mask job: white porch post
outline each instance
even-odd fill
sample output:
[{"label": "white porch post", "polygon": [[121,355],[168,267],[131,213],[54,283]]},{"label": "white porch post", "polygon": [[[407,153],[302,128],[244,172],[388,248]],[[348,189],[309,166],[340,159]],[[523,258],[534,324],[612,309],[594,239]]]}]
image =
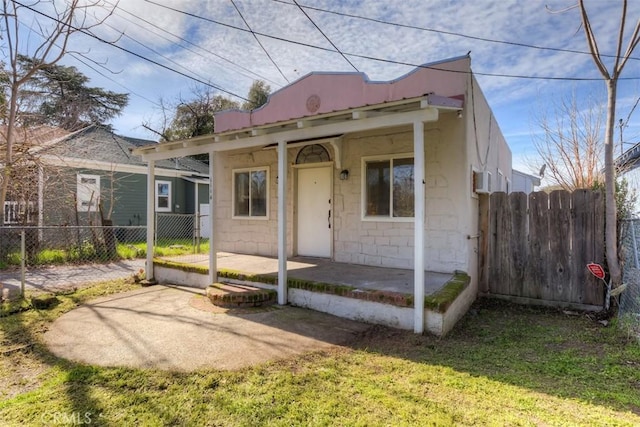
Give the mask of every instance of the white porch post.
[{"label": "white porch post", "polygon": [[286,199],[287,181],[287,145],[286,141],[279,141],[278,144],[278,234],[278,304],[282,305],[286,305],[288,300],[287,291],[287,224],[286,217],[287,203]]},{"label": "white porch post", "polygon": [[425,282],[424,261],[425,195],[424,125],[423,121],[417,121],[413,123],[414,145],[414,207],[415,211],[414,232],[414,332],[422,334],[424,330],[424,292]]},{"label": "white porch post", "polygon": [[[216,232],[215,223],[216,201],[216,196],[214,184],[214,172],[215,152],[210,150],[209,155],[209,215],[208,220],[210,233],[209,242],[210,247],[209,252],[209,280],[210,284],[216,283],[218,281],[217,268],[217,240],[215,236]],[[196,204],[197,202],[197,194],[196,196]]]},{"label": "white porch post", "polygon": [[146,271],[146,280],[150,281],[154,279],[153,257],[154,247],[155,215],[155,164],[154,160],[148,160],[147,183],[147,236],[146,234],[147,244]]}]

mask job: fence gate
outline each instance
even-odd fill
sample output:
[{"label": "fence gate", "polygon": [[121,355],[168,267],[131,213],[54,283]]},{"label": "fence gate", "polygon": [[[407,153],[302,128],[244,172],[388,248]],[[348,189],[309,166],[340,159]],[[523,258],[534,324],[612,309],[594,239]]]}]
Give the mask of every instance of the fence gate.
[{"label": "fence gate", "polygon": [[481,289],[490,294],[561,303],[600,306],[604,303],[604,288],[602,282],[592,277],[585,268],[589,262],[604,263],[605,254],[604,241],[604,196],[600,191],[578,190],[571,193],[560,190],[549,193],[535,192],[528,196],[524,193],[492,193],[487,203],[482,203],[484,211],[480,214],[487,219],[481,222],[482,248],[481,258],[483,262],[480,275]]}]

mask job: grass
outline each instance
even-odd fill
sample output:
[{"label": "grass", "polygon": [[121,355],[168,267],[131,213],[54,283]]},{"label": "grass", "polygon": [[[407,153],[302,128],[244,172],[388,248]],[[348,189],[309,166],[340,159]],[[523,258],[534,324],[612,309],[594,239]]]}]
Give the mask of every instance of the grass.
[{"label": "grass", "polygon": [[440,339],[382,327],[372,327],[347,346],[232,372],[219,371],[214,368],[190,373],[90,366],[63,360],[52,355],[42,344],[41,335],[55,318],[90,298],[134,287],[124,282],[112,282],[58,297],[61,303],[47,311],[27,310],[0,319],[0,351],[25,346],[0,357],[0,420],[3,425],[79,424],[89,419],[93,425],[475,425],[640,425],[640,347],[612,327],[604,327],[585,314],[569,315],[559,311],[509,305],[501,301],[479,301],[448,337]]},{"label": "grass", "polygon": [[[49,248],[40,250],[31,256],[26,263],[31,266],[40,266],[55,265],[76,264],[88,262],[97,262],[101,261],[100,256],[96,251],[92,244],[85,242],[82,247],[74,247],[63,249],[53,249]],[[176,256],[193,254],[195,249],[193,242],[189,239],[176,239],[169,242],[163,242],[155,247],[155,256]],[[117,259],[138,259],[146,257],[146,242],[138,242],[134,243],[117,243],[116,247]],[[12,266],[19,266],[21,261],[19,252],[13,252],[6,255],[3,260],[0,260],[0,270],[6,269]],[[209,249],[209,245],[208,240],[201,243],[199,247],[199,253],[208,253]]]}]

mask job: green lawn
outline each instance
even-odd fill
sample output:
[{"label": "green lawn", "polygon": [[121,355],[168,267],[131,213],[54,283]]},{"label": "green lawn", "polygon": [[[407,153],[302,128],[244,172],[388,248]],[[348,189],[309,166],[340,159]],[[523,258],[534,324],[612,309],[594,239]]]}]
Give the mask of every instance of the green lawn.
[{"label": "green lawn", "polygon": [[[102,259],[91,244],[88,243],[80,248],[74,247],[63,249],[53,249],[49,248],[40,250],[27,260],[28,265],[33,266],[41,266],[75,264],[94,262],[108,261],[108,259]],[[170,242],[165,242],[154,247],[155,256],[160,257],[187,255],[197,253],[203,254],[209,252],[209,245],[208,240],[203,241],[196,247],[191,239],[174,239]],[[117,259],[133,259],[146,257],[146,242],[138,242],[134,243],[118,243],[116,247]],[[20,251],[7,254],[0,262],[0,270],[21,264]]]},{"label": "green lawn", "polygon": [[448,337],[441,339],[375,326],[357,338],[351,346],[232,372],[211,369],[188,373],[89,366],[58,359],[41,345],[42,334],[56,317],[84,301],[100,295],[135,288],[124,282],[111,282],[58,297],[61,303],[48,310],[30,310],[0,318],[0,425],[56,425],[88,423],[95,425],[362,425],[640,425],[640,347],[611,326],[605,327],[583,314],[565,314],[559,311],[526,308],[493,301],[480,301]]}]

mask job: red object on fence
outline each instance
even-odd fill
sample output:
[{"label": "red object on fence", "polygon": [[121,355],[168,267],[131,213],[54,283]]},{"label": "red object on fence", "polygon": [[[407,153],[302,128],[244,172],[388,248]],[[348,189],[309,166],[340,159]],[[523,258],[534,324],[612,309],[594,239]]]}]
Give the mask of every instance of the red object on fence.
[{"label": "red object on fence", "polygon": [[604,280],[605,276],[605,272],[602,266],[598,264],[594,263],[591,263],[587,265],[588,270],[596,277],[602,280]]}]

